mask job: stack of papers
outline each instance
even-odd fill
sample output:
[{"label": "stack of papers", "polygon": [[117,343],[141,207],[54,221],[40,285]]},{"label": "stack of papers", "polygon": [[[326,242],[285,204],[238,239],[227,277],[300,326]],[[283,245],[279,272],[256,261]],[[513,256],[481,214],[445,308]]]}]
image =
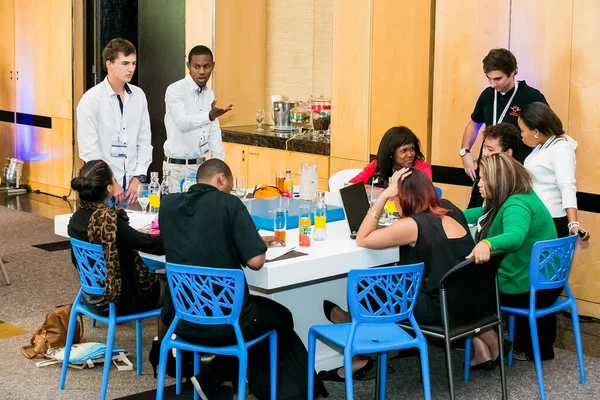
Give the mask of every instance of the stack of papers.
[{"label": "stack of papers", "polygon": [[284,247],[281,246],[269,247],[266,253],[266,259],[267,261],[271,261],[280,257],[296,249],[297,245],[288,245]]}]

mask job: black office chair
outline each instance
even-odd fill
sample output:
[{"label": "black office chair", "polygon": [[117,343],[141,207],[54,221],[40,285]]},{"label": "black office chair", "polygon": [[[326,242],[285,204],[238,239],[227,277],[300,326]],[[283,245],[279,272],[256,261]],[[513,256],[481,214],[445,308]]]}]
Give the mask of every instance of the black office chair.
[{"label": "black office chair", "polygon": [[[505,377],[502,326],[497,279],[497,274],[501,262],[506,254],[502,252],[492,252],[490,260],[482,264],[475,264],[474,260],[465,260],[454,267],[440,280],[440,303],[443,326],[419,325],[424,335],[444,340],[447,364],[450,398],[454,400],[453,373],[451,359],[451,342],[460,339],[477,335],[480,332],[490,328],[497,328],[499,340],[499,350],[502,393],[502,398],[507,400],[507,389]],[[410,329],[409,325],[400,324],[404,328]],[[469,369],[469,364],[464,366]]]}]

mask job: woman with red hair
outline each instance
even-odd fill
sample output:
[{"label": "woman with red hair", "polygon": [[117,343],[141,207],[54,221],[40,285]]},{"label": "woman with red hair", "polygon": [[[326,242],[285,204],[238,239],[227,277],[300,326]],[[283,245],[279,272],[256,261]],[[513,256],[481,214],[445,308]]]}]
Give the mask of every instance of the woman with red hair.
[{"label": "woman with red hair", "polygon": [[[402,168],[393,175],[388,187],[375,202],[367,214],[358,232],[356,241],[359,246],[374,249],[382,249],[396,246],[400,247],[400,264],[424,263],[424,272],[421,286],[414,310],[414,315],[418,323],[428,325],[441,325],[441,315],[439,293],[439,281],[454,266],[465,259],[473,249],[474,242],[469,232],[467,222],[462,212],[456,206],[446,199],[440,200],[431,181],[425,173],[415,168]],[[377,229],[380,214],[389,198],[393,200],[400,214],[400,219],[388,227]]]},{"label": "woman with red hair", "polygon": [[[413,167],[399,169],[390,179],[389,186],[381,194],[366,215],[358,231],[356,241],[359,246],[374,249],[379,249],[400,246],[400,264],[424,263],[424,272],[419,294],[414,307],[413,313],[418,323],[426,325],[442,325],[439,295],[439,282],[444,275],[457,264],[465,260],[474,248],[474,242],[469,232],[467,222],[461,210],[445,198],[440,200],[430,179],[425,172]],[[393,200],[400,214],[400,219],[387,227],[377,229],[382,210],[389,199]],[[330,301],[325,301],[323,305],[326,317],[333,323],[346,323],[351,321],[351,315]],[[354,356],[353,361],[353,378],[360,381],[372,367],[372,361],[366,356]],[[343,380],[343,368],[319,375],[325,380]]]}]

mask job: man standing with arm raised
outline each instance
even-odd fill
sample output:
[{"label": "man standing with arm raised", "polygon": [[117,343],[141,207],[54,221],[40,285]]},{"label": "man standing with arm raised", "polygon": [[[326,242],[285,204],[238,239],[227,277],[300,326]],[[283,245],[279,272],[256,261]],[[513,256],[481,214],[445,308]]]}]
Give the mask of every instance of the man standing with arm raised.
[{"label": "man standing with arm raised", "polygon": [[112,40],[107,44],[102,53],[105,69],[108,73],[106,78],[83,95],[77,107],[77,134],[80,158],[86,162],[98,159],[105,161],[113,171],[115,180],[112,193],[118,205],[126,199],[131,203],[135,201],[139,184],[146,181],[146,174],[152,159],[151,130],[146,96],[139,87],[129,84],[137,66],[136,50],[133,44],[126,40],[118,38]]},{"label": "man standing with arm raised", "polygon": [[[500,48],[491,50],[483,60],[483,70],[490,84],[480,95],[473,112],[464,132],[459,153],[466,173],[474,182],[478,177],[477,164],[470,150],[477,137],[481,124],[491,126],[503,122],[512,124],[517,127],[518,113],[524,106],[537,101],[547,103],[543,94],[538,90],[527,85],[526,81],[516,81],[515,76],[518,72],[517,60],[513,54],[507,49]],[[513,157],[522,163],[531,151],[520,139]],[[474,186],[468,208],[481,206],[483,202],[476,185]],[[481,158],[481,150],[477,159]]]},{"label": "man standing with arm raised", "polygon": [[169,181],[172,191],[179,192],[181,181],[189,174],[195,172],[199,164],[203,163],[210,150],[212,158],[224,160],[225,156],[223,149],[221,133],[218,118],[232,109],[232,105],[222,108],[218,107],[214,92],[206,86],[215,66],[211,50],[205,46],[199,45],[191,49],[188,56],[187,66],[189,73],[186,77],[172,84],[167,88],[165,98],[166,107],[165,122],[167,137],[164,147],[165,158],[163,164],[163,171],[169,171]]}]

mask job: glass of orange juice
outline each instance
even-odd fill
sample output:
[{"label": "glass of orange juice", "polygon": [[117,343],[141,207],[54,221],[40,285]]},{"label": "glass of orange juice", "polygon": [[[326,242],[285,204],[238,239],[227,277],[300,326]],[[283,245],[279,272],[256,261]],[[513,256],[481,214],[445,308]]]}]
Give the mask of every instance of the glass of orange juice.
[{"label": "glass of orange juice", "polygon": [[311,213],[311,207],[308,205],[301,205],[299,208],[299,245],[302,247],[310,247],[311,223],[310,215]]},{"label": "glass of orange juice", "polygon": [[286,191],[285,190],[284,182],[285,180],[285,169],[283,168],[277,168],[276,173],[276,187],[282,192]]},{"label": "glass of orange juice", "polygon": [[284,243],[286,240],[287,216],[287,211],[282,208],[278,208],[273,211],[274,215],[274,232],[275,236],[280,238]]}]

